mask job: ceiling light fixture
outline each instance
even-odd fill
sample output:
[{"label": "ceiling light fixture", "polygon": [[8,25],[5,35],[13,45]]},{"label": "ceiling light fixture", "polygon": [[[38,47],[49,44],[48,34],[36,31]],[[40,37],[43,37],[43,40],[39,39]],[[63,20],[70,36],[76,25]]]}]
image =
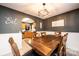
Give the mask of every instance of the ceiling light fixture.
[{"label": "ceiling light fixture", "polygon": [[42,9],[38,11],[38,16],[44,17],[49,14],[48,10],[45,8],[46,4],[46,3],[41,4],[43,5],[43,8]]}]

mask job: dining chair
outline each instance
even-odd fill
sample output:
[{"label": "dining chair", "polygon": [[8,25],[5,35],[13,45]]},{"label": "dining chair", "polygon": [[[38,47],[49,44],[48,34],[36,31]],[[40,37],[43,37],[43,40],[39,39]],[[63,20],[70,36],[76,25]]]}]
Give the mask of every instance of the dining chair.
[{"label": "dining chair", "polygon": [[65,35],[64,33],[63,40],[62,41],[63,45],[67,45],[66,44],[68,33],[66,33]]},{"label": "dining chair", "polygon": [[62,43],[64,47],[63,50],[64,48],[64,55],[66,55],[66,45],[68,33],[67,33],[65,34],[64,34],[63,38]]},{"label": "dining chair", "polygon": [[14,41],[12,37],[9,38],[9,44],[10,42],[11,49],[13,56],[24,56],[24,54],[26,54],[27,52],[27,54],[32,51],[32,47],[29,45],[23,40],[22,41],[22,48],[18,49],[18,47],[16,43]]},{"label": "dining chair", "polygon": [[33,31],[33,37],[37,37],[38,32],[37,34],[36,30],[34,33]]},{"label": "dining chair", "polygon": [[12,37],[10,37],[9,40],[9,42],[11,46],[12,54],[15,56],[20,56],[20,53],[17,45],[14,41]]},{"label": "dining chair", "polygon": [[46,36],[46,32],[41,32],[41,36]]},{"label": "dining chair", "polygon": [[63,44],[60,48],[58,55],[60,56],[64,56],[64,48]]},{"label": "dining chair", "polygon": [[55,32],[54,34],[56,37],[61,36],[61,32]]},{"label": "dining chair", "polygon": [[65,35],[61,38],[63,38],[60,43],[59,46],[58,51],[58,55],[61,56],[66,56],[66,44],[68,33],[64,34]]}]

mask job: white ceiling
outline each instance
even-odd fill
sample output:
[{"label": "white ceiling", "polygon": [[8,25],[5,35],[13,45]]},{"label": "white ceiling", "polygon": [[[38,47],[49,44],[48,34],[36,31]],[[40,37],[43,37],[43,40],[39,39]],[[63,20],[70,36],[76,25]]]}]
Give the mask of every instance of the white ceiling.
[{"label": "white ceiling", "polygon": [[42,7],[42,3],[0,3],[0,5],[1,5],[14,9],[22,12],[28,14],[39,17],[40,18],[45,19],[59,14],[67,12],[71,10],[73,10],[79,8],[79,3],[46,3],[46,7],[45,5],[46,9],[50,12],[49,13],[48,15],[44,17],[40,16],[38,16],[38,9],[39,11]]}]

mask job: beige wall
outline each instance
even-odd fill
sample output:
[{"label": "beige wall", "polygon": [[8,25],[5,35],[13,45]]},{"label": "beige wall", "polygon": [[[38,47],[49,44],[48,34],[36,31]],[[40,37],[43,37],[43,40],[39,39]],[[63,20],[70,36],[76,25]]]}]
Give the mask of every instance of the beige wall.
[{"label": "beige wall", "polygon": [[8,41],[9,37],[13,37],[15,42],[17,43],[19,50],[22,46],[22,37],[21,33],[10,33],[6,34],[0,34],[0,56],[3,55],[9,55],[7,54],[12,55],[11,51],[11,47]]},{"label": "beige wall", "polygon": [[73,33],[69,32],[68,35],[67,44],[66,42],[67,48],[73,49],[71,50],[79,51],[79,33]]}]

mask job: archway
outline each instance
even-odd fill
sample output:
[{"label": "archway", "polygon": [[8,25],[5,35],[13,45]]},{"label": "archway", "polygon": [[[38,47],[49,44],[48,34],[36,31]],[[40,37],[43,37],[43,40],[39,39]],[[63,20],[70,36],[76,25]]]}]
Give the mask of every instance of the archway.
[{"label": "archway", "polygon": [[36,28],[36,24],[35,21],[29,18],[23,18],[22,21],[22,25],[21,23],[22,27],[21,25],[22,29],[22,32],[29,31],[36,31],[35,26]]}]

